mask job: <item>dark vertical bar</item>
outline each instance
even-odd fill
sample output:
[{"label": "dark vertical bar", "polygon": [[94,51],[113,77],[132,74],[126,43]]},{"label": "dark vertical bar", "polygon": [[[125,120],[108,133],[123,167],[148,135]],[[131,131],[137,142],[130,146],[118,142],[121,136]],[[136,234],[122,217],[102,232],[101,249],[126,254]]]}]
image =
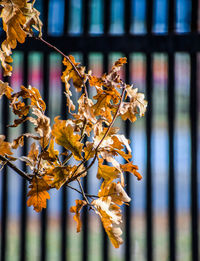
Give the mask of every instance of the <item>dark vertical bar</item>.
[{"label": "dark vertical bar", "polygon": [[197,0],[192,0],[191,3],[192,4],[191,9],[191,31],[193,32],[197,32],[198,30],[198,15],[199,1]]},{"label": "dark vertical bar", "polygon": [[175,22],[176,17],[175,6],[175,1],[173,0],[168,0],[168,31],[169,33],[173,33],[174,32]]},{"label": "dark vertical bar", "polygon": [[44,19],[43,24],[43,34],[48,35],[48,23],[49,7],[49,0],[43,0],[43,15]]},{"label": "dark vertical bar", "polygon": [[[2,187],[1,191],[2,195],[1,218],[1,261],[5,261],[6,260],[7,240],[7,231],[8,211],[8,179],[7,166],[5,166],[2,172]],[[8,107],[9,109],[7,97],[6,99],[5,95],[2,99],[2,107],[3,109],[1,113],[2,113],[2,129],[3,133],[6,137],[7,140],[8,132],[8,128],[6,127],[8,124],[8,118],[9,112]],[[6,77],[2,80],[5,82],[8,82],[8,77]]]},{"label": "dark vertical bar", "polygon": [[148,103],[148,107],[146,117],[146,137],[147,145],[146,156],[147,160],[146,171],[146,252],[146,257],[148,261],[152,261],[153,259],[153,221],[152,200],[152,173],[151,156],[152,146],[151,148],[152,128],[152,96],[153,92],[152,83],[152,54],[148,53],[147,52],[146,59],[146,95]]},{"label": "dark vertical bar", "polygon": [[[87,208],[83,208],[82,218],[83,222],[83,226],[82,249],[82,259],[83,261],[87,261],[88,259],[88,247],[89,243],[88,239],[89,225],[88,227],[89,221],[88,209]],[[88,192],[88,178],[86,175],[83,180],[83,188],[86,193]],[[84,53],[83,56],[83,63],[86,68],[88,68],[88,53]],[[84,139],[84,144],[86,141],[86,139]],[[87,167],[86,164],[85,167]]]},{"label": "dark vertical bar", "polygon": [[65,4],[64,19],[64,34],[67,35],[69,31],[70,14],[70,9],[71,5],[70,4],[70,0],[65,0]]},{"label": "dark vertical bar", "polygon": [[168,204],[169,226],[169,260],[171,261],[175,261],[176,259],[176,218],[175,197],[175,180],[174,159],[174,133],[175,111],[175,60],[174,53],[170,53],[169,55],[168,62],[168,128],[169,150],[169,170],[168,191]]},{"label": "dark vertical bar", "polygon": [[129,34],[130,33],[131,19],[132,2],[131,0],[130,0],[125,0],[124,3],[125,4],[124,9],[124,20],[125,18],[124,28],[125,34]]},{"label": "dark vertical bar", "polygon": [[[169,224],[168,222],[169,228],[169,261],[176,261],[176,219],[175,196],[175,181],[174,158],[174,133],[175,111],[175,57],[172,49],[168,56],[168,129],[169,151],[169,166],[168,171],[169,169],[168,184],[168,212]],[[174,31],[176,15],[175,2],[174,0],[169,0],[168,5],[168,32],[173,33]]]},{"label": "dark vertical bar", "polygon": [[[104,261],[108,261],[109,259],[109,246],[108,237],[103,227],[102,228],[102,260]],[[103,55],[103,73],[107,73],[108,71],[109,60],[108,59],[108,55],[109,54],[105,53]]]},{"label": "dark vertical bar", "polygon": [[[21,188],[21,210],[20,229],[20,259],[21,261],[25,261],[26,259],[26,247],[27,239],[26,235],[27,227],[27,208],[26,204],[27,186],[27,182],[24,178],[22,181]],[[29,68],[28,61],[28,54],[26,51],[23,56],[23,83],[26,88],[28,84],[28,66]],[[25,157],[28,153],[28,151],[27,147],[28,145],[26,140],[24,141],[23,154]],[[24,123],[23,126],[23,133],[27,133],[28,131],[28,127],[27,123]],[[23,164],[23,169],[26,173],[27,168],[26,167],[25,161]]]},{"label": "dark vertical bar", "polygon": [[[43,209],[41,213],[41,239],[40,260],[43,261],[47,260],[47,226],[48,218],[47,220],[48,214],[48,208],[45,209]],[[46,111],[45,113],[48,117],[48,110],[49,92],[49,62],[50,64],[48,53],[45,52],[43,55],[43,98],[46,104]],[[46,206],[48,207],[48,205]]]},{"label": "dark vertical bar", "polygon": [[[152,200],[152,175],[151,156],[151,152],[152,148],[151,148],[152,126],[152,90],[153,92],[152,85],[152,54],[148,53],[146,55],[146,92],[148,104],[148,107],[146,117],[146,131],[147,153],[146,158],[147,156],[146,175],[146,255],[147,261],[152,261],[153,259],[153,223]],[[152,34],[153,16],[153,0],[149,0],[147,1],[146,2],[146,29],[148,34]]]},{"label": "dark vertical bar", "polygon": [[104,10],[103,8],[104,12],[104,34],[109,34],[110,29],[110,25],[111,9],[111,0],[104,0],[103,5],[104,3]]},{"label": "dark vertical bar", "polygon": [[88,35],[89,31],[90,21],[90,11],[91,1],[89,0],[83,0],[83,8],[82,6],[83,14],[83,33],[84,35]]},{"label": "dark vertical bar", "polygon": [[150,0],[146,1],[146,29],[148,34],[151,34],[152,33],[153,17],[153,0]]},{"label": "dark vertical bar", "polygon": [[[132,213],[131,203],[128,207],[126,204],[125,209],[125,221],[126,219],[125,228],[125,261],[127,261],[131,260],[131,249],[132,251],[131,242],[131,235],[132,231],[131,227]],[[131,192],[131,184],[130,173],[126,173],[125,179],[126,183],[126,191],[129,196]],[[127,60],[127,66],[125,74],[125,78],[127,83],[129,83],[130,79],[130,69],[129,64],[130,66],[129,54],[126,54]],[[130,136],[130,122],[128,119],[126,122],[125,129],[126,137],[129,138]]]},{"label": "dark vertical bar", "polygon": [[190,111],[191,145],[191,238],[192,260],[194,261],[198,261],[199,259],[199,241],[198,234],[199,230],[198,217],[198,179],[197,168],[198,160],[197,162],[198,144],[198,103],[197,80],[197,54],[193,52],[190,56],[190,62],[191,66],[190,70],[191,74],[190,97]]},{"label": "dark vertical bar", "polygon": [[[67,190],[66,186],[63,186],[61,189],[61,220],[60,224],[61,238],[61,261],[64,261],[68,260],[68,255],[67,257],[68,252],[67,235],[67,228],[68,220],[67,209],[68,205],[67,200]],[[62,119],[66,119],[67,117],[66,98],[64,94],[65,90],[65,85],[66,84],[62,83],[62,91],[61,95],[62,95],[61,109],[61,113]],[[64,71],[66,69],[64,65],[62,63],[62,71]],[[64,153],[64,148],[63,151]]]}]

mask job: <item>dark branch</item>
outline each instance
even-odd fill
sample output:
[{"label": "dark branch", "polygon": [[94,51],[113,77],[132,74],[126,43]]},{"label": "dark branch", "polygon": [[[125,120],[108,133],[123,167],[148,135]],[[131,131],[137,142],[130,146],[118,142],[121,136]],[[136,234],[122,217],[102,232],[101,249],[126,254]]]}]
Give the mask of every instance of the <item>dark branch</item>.
[{"label": "dark branch", "polygon": [[17,166],[12,163],[6,158],[4,156],[0,155],[0,160],[4,162],[6,162],[7,165],[22,177],[27,180],[30,181],[31,181],[31,179],[28,175],[28,174],[19,169]]}]

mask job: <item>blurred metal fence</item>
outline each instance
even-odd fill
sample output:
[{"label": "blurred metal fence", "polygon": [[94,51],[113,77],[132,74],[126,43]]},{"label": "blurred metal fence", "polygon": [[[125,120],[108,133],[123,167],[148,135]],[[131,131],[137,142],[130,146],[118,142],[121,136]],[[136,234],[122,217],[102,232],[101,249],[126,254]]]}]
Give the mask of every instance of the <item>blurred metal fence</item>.
[{"label": "blurred metal fence", "polygon": [[[118,35],[110,34],[112,1],[103,0],[103,32],[98,35],[94,35],[90,33],[91,16],[90,13],[91,0],[82,0],[81,11],[82,9],[81,32],[76,35],[70,34],[69,30],[70,14],[70,4],[72,1],[67,0],[63,1],[64,7],[63,26],[63,31],[59,36],[54,36],[48,33],[49,1],[43,0],[42,2],[43,18],[44,16],[43,38],[50,42],[64,52],[80,52],[83,56],[83,64],[88,66],[88,54],[92,52],[98,52],[103,54],[103,71],[106,72],[108,68],[108,56],[110,52],[121,52],[126,56],[130,65],[130,54],[139,52],[144,54],[146,58],[146,98],[148,101],[148,109],[145,117],[146,121],[146,174],[146,222],[146,260],[151,261],[155,260],[153,242],[154,239],[152,197],[152,131],[153,105],[152,101],[153,83],[152,55],[155,53],[163,53],[167,54],[168,66],[168,142],[168,221],[169,241],[168,245],[169,261],[175,261],[177,258],[176,243],[176,214],[175,195],[176,187],[175,179],[174,140],[175,118],[175,90],[174,86],[175,78],[175,52],[182,52],[188,53],[190,57],[190,130],[191,154],[187,156],[191,157],[190,187],[191,211],[191,261],[199,261],[198,214],[198,175],[197,171],[198,139],[198,104],[197,73],[198,63],[197,56],[200,51],[200,34],[198,28],[198,17],[199,5],[198,0],[191,0],[191,4],[190,31],[183,34],[178,34],[175,28],[176,10],[176,1],[172,0],[168,0],[167,17],[167,31],[163,35],[159,34],[153,33],[153,23],[154,1],[150,0],[146,1],[146,33],[142,34],[132,34],[130,28],[132,16],[132,6],[134,1],[128,0],[123,0],[124,13],[123,28],[123,32]],[[23,52],[23,83],[26,87],[28,83],[28,53],[35,51],[43,53],[43,97],[47,104],[49,100],[49,56],[52,51],[40,42],[33,39],[27,39],[26,43],[18,46],[17,50]],[[7,237],[8,207],[8,197],[9,189],[7,180],[8,178],[6,167],[2,177],[1,195],[2,193],[1,239],[1,260],[6,261]],[[27,184],[23,180],[21,190],[20,239],[20,260],[26,260],[26,253],[27,209],[26,204]],[[57,250],[59,258],[57,260],[67,260],[67,254],[69,249],[67,247],[67,215],[66,211],[67,201],[67,192],[64,187],[62,190],[61,204],[62,212],[60,223],[61,243],[61,248]],[[132,255],[131,222],[131,207],[125,207],[125,214],[126,218],[125,229],[125,243],[124,260],[131,260]],[[46,241],[47,239],[48,209],[41,212],[41,229],[40,260],[43,261],[47,260],[47,252]],[[83,217],[83,242],[80,251],[82,251],[82,260],[89,260],[88,251],[89,247],[88,234],[88,213],[84,210]],[[2,121],[2,133],[7,135],[8,131],[6,127],[8,123],[8,108],[6,100],[3,100]],[[102,246],[102,260],[109,260],[108,238],[102,230],[103,243]],[[130,194],[131,188],[129,175],[126,180],[128,194]],[[131,77],[129,68],[125,73],[126,79],[128,83]],[[64,106],[65,102],[63,98],[62,103],[62,117],[66,117]],[[130,136],[130,126],[127,121],[126,128],[126,135]],[[87,189],[88,185],[86,179],[83,186]],[[23,154],[27,152],[27,146],[25,146]],[[23,130],[26,131],[26,125]]]}]

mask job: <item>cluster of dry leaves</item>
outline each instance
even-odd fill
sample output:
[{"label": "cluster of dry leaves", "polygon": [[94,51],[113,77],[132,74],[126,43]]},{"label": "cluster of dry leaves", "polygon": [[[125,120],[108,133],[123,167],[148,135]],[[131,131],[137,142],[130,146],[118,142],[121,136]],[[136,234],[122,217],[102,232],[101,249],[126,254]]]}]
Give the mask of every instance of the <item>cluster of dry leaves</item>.
[{"label": "cluster of dry leaves", "polygon": [[[85,68],[75,61],[74,56],[65,56],[63,63],[67,67],[60,78],[65,85],[66,105],[72,117],[67,120],[61,120],[59,116],[55,118],[53,124],[45,114],[46,105],[37,89],[31,86],[27,87],[21,86],[20,92],[15,92],[6,82],[0,81],[0,98],[5,95],[16,118],[10,127],[17,127],[25,122],[30,122],[34,127],[34,133],[24,133],[9,142],[5,141],[5,136],[0,135],[0,163],[4,165],[17,160],[25,161],[32,174],[25,174],[30,183],[27,204],[34,207],[35,211],[39,212],[46,207],[47,199],[50,199],[49,190],[54,188],[59,189],[63,186],[71,187],[70,183],[76,181],[79,185],[83,200],[76,200],[76,204],[69,209],[74,215],[74,219],[77,223],[77,231],[79,232],[81,228],[80,212],[83,207],[87,206],[98,214],[113,245],[117,247],[122,244],[121,231],[122,216],[120,208],[123,204],[127,204],[131,200],[124,189],[124,173],[129,172],[141,179],[137,166],[133,164],[129,140],[124,135],[119,133],[119,128],[112,126],[118,117],[124,120],[136,121],[137,116],[143,116],[146,110],[147,103],[144,99],[144,95],[140,93],[130,85],[123,82],[119,75],[119,71],[126,62],[126,58],[121,58],[115,62],[109,73],[99,77],[93,76],[91,70],[88,74]],[[39,19],[39,12],[32,7],[35,1],[17,0],[0,0],[2,24],[8,38],[1,45],[0,58],[6,75],[11,75],[11,66],[7,64],[10,60],[11,49],[15,49],[17,41],[23,43],[26,36],[32,34],[32,26],[35,26],[40,32],[42,24]],[[97,179],[102,180],[97,196],[85,194],[81,184],[81,179],[87,175],[89,170],[97,160],[98,168],[96,173]],[[28,154],[17,158],[13,154],[16,149],[24,146],[24,137],[31,140],[30,150]],[[72,86],[81,94],[77,104],[74,104],[71,98],[72,94],[70,90]],[[88,96],[86,85],[96,89],[96,94],[91,100]],[[124,164],[119,163],[118,157],[123,157]],[[72,157],[77,164],[70,165]],[[56,143],[57,149],[53,147]]]}]

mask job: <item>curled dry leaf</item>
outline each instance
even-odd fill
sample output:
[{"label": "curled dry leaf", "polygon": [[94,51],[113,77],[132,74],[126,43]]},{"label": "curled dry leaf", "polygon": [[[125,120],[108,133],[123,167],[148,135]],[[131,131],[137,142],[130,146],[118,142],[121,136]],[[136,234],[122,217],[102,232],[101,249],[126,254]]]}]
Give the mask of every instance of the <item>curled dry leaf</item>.
[{"label": "curled dry leaf", "polygon": [[92,201],[92,205],[96,208],[96,212],[100,217],[105,230],[112,244],[117,248],[123,243],[123,241],[121,237],[122,231],[120,227],[120,226],[122,222],[122,217],[120,209],[120,207],[115,204],[114,205],[111,201],[111,197],[107,197],[106,201],[101,198]]},{"label": "curled dry leaf", "polygon": [[9,142],[5,142],[4,139],[5,141],[5,137],[4,135],[0,135],[0,155],[5,156],[3,155],[9,154],[7,155],[12,155],[11,148],[11,146]]},{"label": "curled dry leaf", "polygon": [[1,45],[2,50],[0,52],[0,57],[4,70],[4,76],[11,76],[12,67],[8,63],[12,62],[12,58],[10,56],[12,53],[12,49],[16,49],[17,43],[18,42],[23,44],[27,35],[32,35],[32,26],[37,30],[41,33],[42,23],[39,18],[39,13],[33,6],[35,1],[30,2],[29,0],[1,0],[0,3],[1,7],[0,18],[2,18],[3,24],[3,29],[6,33],[6,38]]},{"label": "curled dry leaf", "polygon": [[11,93],[13,92],[13,90],[9,85],[7,82],[4,82],[0,80],[0,100],[3,95],[5,95],[10,101],[11,97]]},{"label": "curled dry leaf", "polygon": [[80,213],[81,209],[86,205],[87,205],[87,202],[84,200],[76,200],[75,203],[76,201],[76,205],[71,207],[70,210],[70,212],[75,214],[73,218],[74,218],[74,219],[77,223],[77,232],[80,232],[81,230],[82,222],[81,224]]}]

